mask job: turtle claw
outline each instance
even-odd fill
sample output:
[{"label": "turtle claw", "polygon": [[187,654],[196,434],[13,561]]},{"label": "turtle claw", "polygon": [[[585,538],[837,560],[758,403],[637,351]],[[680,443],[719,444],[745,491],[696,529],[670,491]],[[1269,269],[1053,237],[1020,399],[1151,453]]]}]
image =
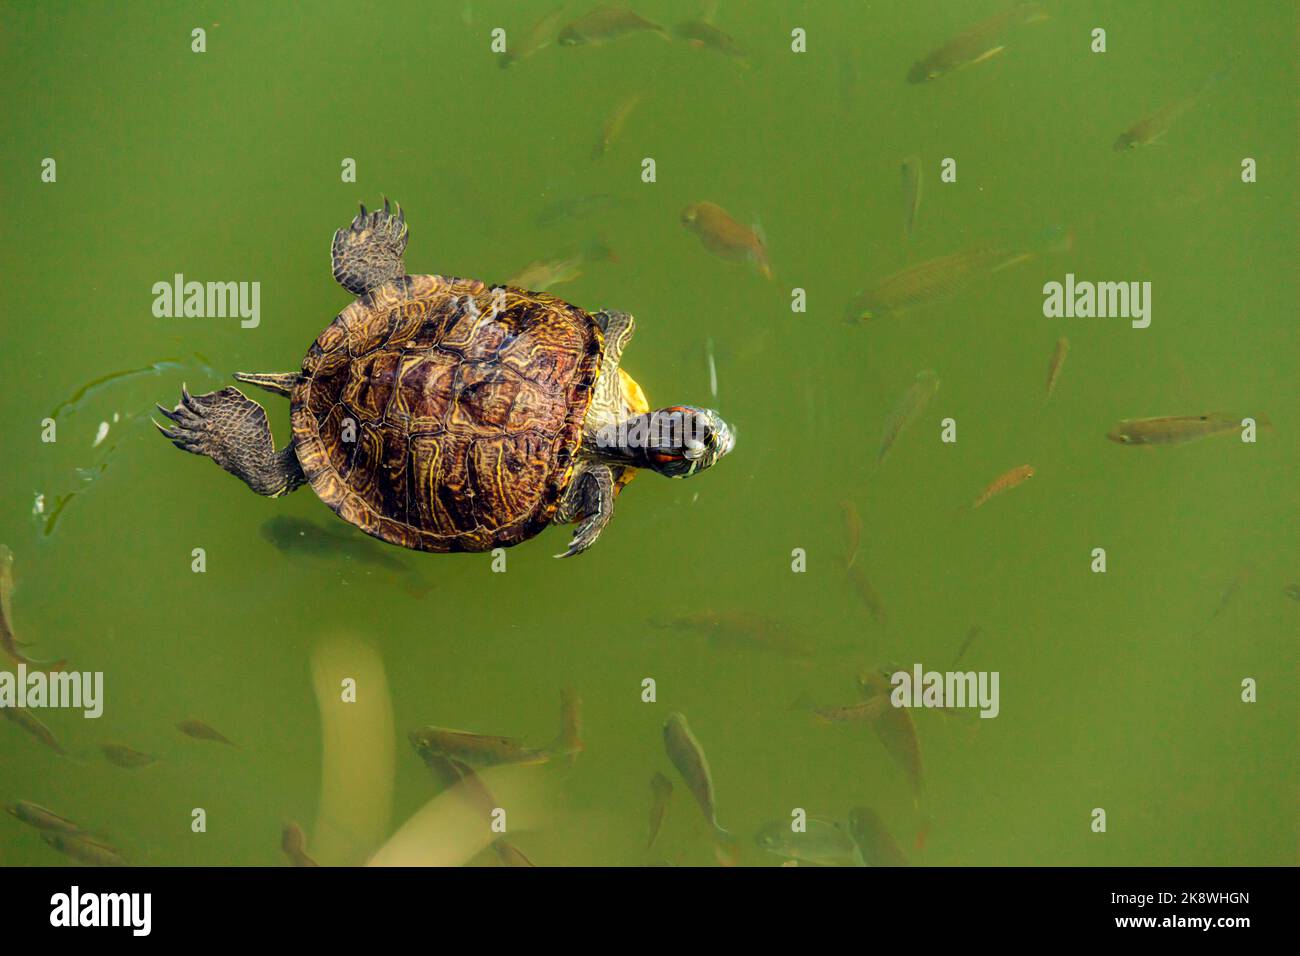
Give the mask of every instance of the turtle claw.
[{"label": "turtle claw", "polygon": [[[175,432],[164,426],[151,417],[150,420],[152,424],[156,427],[161,434],[170,440],[175,441],[177,437]],[[167,414],[164,409],[164,414]]]},{"label": "turtle claw", "polygon": [[382,207],[369,212],[363,203],[359,204],[360,213],[352,222],[350,228],[339,229],[335,235],[331,252],[333,276],[344,288],[356,295],[361,295],[388,280],[404,274],[405,268],[402,260],[407,240],[407,228],[400,205],[385,195],[382,199]]}]

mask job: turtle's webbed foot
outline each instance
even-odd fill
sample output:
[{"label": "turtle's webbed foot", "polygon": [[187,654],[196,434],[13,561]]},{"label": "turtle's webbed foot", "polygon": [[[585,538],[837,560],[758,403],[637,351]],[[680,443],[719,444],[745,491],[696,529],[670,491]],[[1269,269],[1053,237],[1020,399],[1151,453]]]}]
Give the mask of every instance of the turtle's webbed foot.
[{"label": "turtle's webbed foot", "polygon": [[162,434],[183,450],[208,457],[224,469],[242,480],[258,493],[270,496],[282,494],[300,485],[305,480],[291,448],[276,454],[265,410],[233,387],[193,397],[183,385],[181,401],[171,411],[157,405],[159,412],[173,424],[169,428],[154,422]]},{"label": "turtle's webbed foot", "polygon": [[612,470],[605,464],[592,467],[578,475],[574,480],[580,484],[569,492],[582,499],[576,503],[579,513],[584,516],[579,523],[569,547],[564,553],[554,556],[558,558],[570,557],[581,553],[594,544],[612,517],[614,508],[615,486]]},{"label": "turtle's webbed foot", "polygon": [[361,295],[388,280],[405,274],[403,257],[408,238],[408,228],[400,205],[393,204],[394,214],[386,197],[382,209],[368,213],[363,203],[351,224],[335,232],[332,248],[332,268],[334,278],[352,294]]}]

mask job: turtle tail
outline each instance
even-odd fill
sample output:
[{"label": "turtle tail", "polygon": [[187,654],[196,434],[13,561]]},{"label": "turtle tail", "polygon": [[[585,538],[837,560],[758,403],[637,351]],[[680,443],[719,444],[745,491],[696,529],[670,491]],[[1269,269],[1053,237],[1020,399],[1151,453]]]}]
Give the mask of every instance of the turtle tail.
[{"label": "turtle tail", "polygon": [[293,388],[300,378],[300,374],[296,372],[290,373],[234,373],[233,377],[237,380],[255,385],[266,390],[286,397],[290,396]]}]

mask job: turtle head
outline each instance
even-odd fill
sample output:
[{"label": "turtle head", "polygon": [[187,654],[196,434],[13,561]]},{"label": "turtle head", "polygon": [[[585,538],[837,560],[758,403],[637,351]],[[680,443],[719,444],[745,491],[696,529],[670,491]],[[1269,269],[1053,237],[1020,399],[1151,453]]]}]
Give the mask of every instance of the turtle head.
[{"label": "turtle head", "polygon": [[685,478],[709,468],[734,448],[735,441],[733,431],[716,411],[690,406],[672,406],[627,419],[617,424],[601,429],[596,438],[596,450],[599,457],[609,462],[654,470],[668,477]]}]

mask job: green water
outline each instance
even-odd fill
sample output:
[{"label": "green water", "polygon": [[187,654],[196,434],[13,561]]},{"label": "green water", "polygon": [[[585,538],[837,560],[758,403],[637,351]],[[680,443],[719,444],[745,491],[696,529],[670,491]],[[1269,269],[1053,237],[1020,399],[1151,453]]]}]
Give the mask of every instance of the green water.
[{"label": "green water", "polygon": [[[643,33],[597,47],[547,48],[506,70],[489,48],[493,27],[521,37],[548,4],[458,2],[385,4],[2,4],[5,303],[0,361],[0,539],[16,553],[15,628],[34,654],[105,674],[105,715],[40,714],[71,753],[63,758],[0,721],[0,802],[27,798],[104,832],[136,863],[281,865],[280,823],[298,819],[317,847],[323,735],[309,664],[321,642],[350,640],[374,649],[387,677],[359,687],[372,713],[391,711],[392,731],[363,741],[378,767],[391,749],[395,779],[353,781],[361,793],[392,793],[386,836],[437,792],[404,735],[426,722],[547,743],[555,735],[562,686],[582,696],[585,749],[572,771],[531,767],[553,804],[510,840],[538,864],[713,864],[707,830],[661,743],[666,715],[683,711],[711,761],[720,822],[740,838],[743,865],[776,865],[752,836],[796,807],[833,819],[873,806],[915,864],[1294,864],[1297,853],[1296,716],[1297,554],[1296,7],[1283,3],[1046,3],[1050,19],[1010,30],[1003,54],[922,86],[904,82],[912,62],[1006,5],[997,2],[721,3],[716,22],[748,52],[749,64]],[[640,475],[592,552],[557,563],[569,529],[556,529],[509,551],[505,574],[487,556],[392,553],[406,573],[365,564],[366,540],[322,556],[282,553],[259,530],[277,514],[347,531],[307,487],[280,501],[258,498],[208,462],[175,451],[148,423],[153,402],[228,385],[229,372],[290,370],[349,297],[329,277],[331,232],[384,193],[401,201],[410,220],[409,271],[502,279],[599,235],[618,255],[553,291],[582,306],[632,311],[639,327],[624,361],[655,403],[716,405],[739,433],[733,455],[686,483]],[[971,626],[983,628],[960,666],[1000,674],[1000,715],[991,721],[915,713],[925,776],[921,807],[869,724],[820,724],[793,703],[853,704],[858,672],[888,662],[945,670]],[[1055,226],[1075,239],[905,315],[846,325],[843,306],[860,289],[904,266],[987,242],[1016,245]],[[1254,445],[1231,436],[1178,446],[1127,449],[1104,437],[1119,419],[1220,412],[1269,418]],[[1152,282],[1152,321],[1044,318],[1042,285],[1077,278]],[[245,330],[235,318],[155,318],[152,285],[186,279],[261,282],[261,324]],[[647,623],[652,618],[741,610],[786,622],[816,648],[807,661]],[[707,198],[765,234],[776,281],[712,254],[678,222],[684,206]],[[883,420],[923,368],[942,380],[937,396],[871,475]],[[1155,145],[1117,154],[1114,138],[1140,118],[1192,92],[1225,70]],[[843,578],[845,499],[862,514],[861,566],[887,612],[876,622]],[[34,830],[0,817],[0,864],[62,863]],[[925,179],[916,236],[904,243],[898,163],[919,157]],[[645,852],[651,774],[659,769],[677,784],[658,845]],[[538,226],[548,203],[606,193],[617,200],[588,218]],[[590,158],[605,117],[634,93],[645,94],[603,159]],[[965,509],[995,476],[1028,462],[1036,477],[973,511]],[[162,758],[144,770],[119,769],[98,753],[102,740],[118,740]],[[193,715],[242,745],[236,750],[183,738],[172,725]],[[694,3],[645,0],[637,12],[666,25],[700,14]],[[1060,334],[1072,345],[1050,404],[1043,400],[1048,362]],[[258,392],[283,443],[288,402]],[[1106,28],[1108,53],[1089,52],[1092,28]],[[1241,183],[1242,158],[1258,162],[1258,183]],[[56,412],[57,442],[42,442],[42,421]],[[939,180],[943,158],[957,159],[957,182]],[[793,28],[807,30],[807,53],[790,51]],[[791,312],[791,289],[806,289],[807,312]],[[1107,572],[1091,573],[1092,549],[1106,549]],[[1240,701],[1244,678],[1258,682],[1258,702]],[[207,832],[191,832],[193,808],[207,810]],[[940,420],[951,417],[958,441],[940,442]],[[193,28],[206,29],[206,53],[191,52]],[[330,859],[358,863],[376,842]],[[44,158],[57,161],[57,182],[41,182]]]}]

